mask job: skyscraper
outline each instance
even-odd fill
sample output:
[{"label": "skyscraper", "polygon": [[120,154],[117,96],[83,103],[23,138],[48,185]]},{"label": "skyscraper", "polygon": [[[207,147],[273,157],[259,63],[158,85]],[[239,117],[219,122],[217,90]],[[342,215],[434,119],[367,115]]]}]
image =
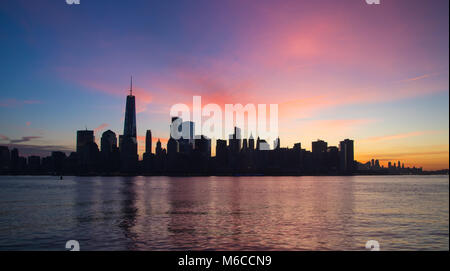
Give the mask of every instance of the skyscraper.
[{"label": "skyscraper", "polygon": [[118,151],[116,134],[112,130],[107,130],[102,134],[101,141],[101,163],[102,169],[106,172],[113,172],[117,171],[120,167],[120,154]]},{"label": "skyscraper", "polygon": [[152,153],[152,135],[151,130],[147,130],[146,133],[146,146],[145,144],[146,149],[146,153]]},{"label": "skyscraper", "polygon": [[242,140],[244,141],[242,142],[243,144],[242,148],[243,150],[247,150],[248,148],[248,142],[246,138]]},{"label": "skyscraper", "polygon": [[94,135],[94,131],[85,129],[87,130],[81,130],[77,131],[77,144],[76,149],[77,153],[80,153],[84,146],[87,145],[87,144],[95,141]]},{"label": "skyscraper", "polygon": [[278,136],[277,139],[274,140],[274,149],[280,149],[280,143],[281,145],[280,139]]},{"label": "skyscraper", "polygon": [[326,142],[322,140],[319,140],[312,142],[312,152],[314,156],[320,156],[320,154],[325,153],[326,153],[327,149],[327,142]]},{"label": "skyscraper", "polygon": [[249,148],[250,150],[254,150],[255,148],[255,143],[252,133],[249,138]]},{"label": "skyscraper", "polygon": [[137,166],[138,158],[137,149],[136,126],[136,120],[135,97],[132,93],[132,78],[131,80],[130,89],[130,93],[127,97],[126,102],[125,118],[124,125],[124,132],[121,141],[121,166],[123,172],[131,173],[135,171]]},{"label": "skyscraper", "polygon": [[124,134],[123,132],[124,137],[129,137],[136,138],[136,119],[135,100],[135,96],[133,96],[132,91],[132,78],[131,80],[130,89],[130,93],[127,97],[126,102],[125,119],[124,124]]},{"label": "skyscraper", "polygon": [[229,143],[230,149],[233,154],[240,152],[241,148],[241,129],[237,127],[235,127],[234,130],[234,134],[230,135],[229,138]]},{"label": "skyscraper", "polygon": [[116,135],[113,131],[109,130],[107,130],[102,134],[101,141],[101,152],[104,153],[110,153],[114,151],[117,147],[117,139]]},{"label": "skyscraper", "polygon": [[4,146],[0,146],[0,170],[5,170],[9,169],[10,161],[10,152],[8,147]]},{"label": "skyscraper", "polygon": [[[182,119],[178,117],[172,117],[171,120],[170,131],[170,135],[169,139],[167,143],[167,153],[171,158],[179,152],[179,142],[177,141],[182,138],[181,137],[181,127]],[[178,138],[178,140],[175,139],[176,138]]]},{"label": "skyscraper", "polygon": [[346,173],[348,174],[353,172],[354,170],[354,142],[353,140],[345,139],[346,140],[340,142],[339,146],[340,162],[340,168],[341,172]]},{"label": "skyscraper", "polygon": [[160,139],[159,138],[156,144],[155,152],[157,156],[160,156],[162,153],[162,148]]}]

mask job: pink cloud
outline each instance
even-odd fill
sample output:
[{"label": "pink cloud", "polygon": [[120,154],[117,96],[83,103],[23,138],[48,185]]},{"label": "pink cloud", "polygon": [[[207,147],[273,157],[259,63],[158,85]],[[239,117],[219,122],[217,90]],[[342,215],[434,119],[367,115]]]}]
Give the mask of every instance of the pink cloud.
[{"label": "pink cloud", "polygon": [[0,134],[0,140],[5,141],[9,141],[9,138],[7,136]]},{"label": "pink cloud", "polygon": [[97,133],[103,130],[110,125],[108,124],[104,123],[100,125],[94,129],[94,133]]}]

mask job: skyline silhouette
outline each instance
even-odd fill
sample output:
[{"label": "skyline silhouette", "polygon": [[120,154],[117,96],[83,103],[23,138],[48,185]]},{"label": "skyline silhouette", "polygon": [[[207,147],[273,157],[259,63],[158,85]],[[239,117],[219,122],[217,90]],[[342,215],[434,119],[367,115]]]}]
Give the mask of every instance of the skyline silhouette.
[{"label": "skyline silhouette", "polygon": [[[242,138],[240,127],[234,127],[234,133],[228,136],[230,140],[216,139],[216,156],[211,156],[212,140],[203,135],[195,135],[194,122],[190,121],[184,121],[179,117],[171,117],[170,137],[167,143],[167,148],[162,148],[161,140],[156,141],[155,153],[152,152],[152,141],[151,130],[147,130],[145,146],[146,150],[141,161],[138,157],[138,146],[136,130],[136,98],[133,94],[133,85],[131,77],[129,93],[126,97],[126,104],[123,134],[118,137],[110,129],[102,133],[100,149],[96,143],[94,131],[86,129],[77,131],[76,151],[67,156],[64,152],[54,150],[50,157],[45,157],[41,160],[39,156],[30,156],[27,160],[19,155],[18,149],[14,148],[10,153],[8,148],[0,145],[0,174],[34,174],[51,173],[59,175],[67,174],[82,175],[114,175],[127,174],[136,175],[140,174],[149,175],[178,175],[182,176],[199,175],[341,175],[364,174],[423,174],[422,167],[416,168],[405,167],[399,160],[385,168],[378,160],[373,159],[365,163],[360,163],[354,159],[354,141],[349,139],[340,140],[339,146],[328,146],[327,142],[319,139],[313,142],[311,151],[302,148],[301,142],[295,143],[293,148],[282,148],[280,136],[275,140],[273,150],[266,140],[257,136],[256,143],[252,134],[249,138]],[[181,136],[178,140],[172,137],[172,129],[177,129]],[[446,173],[444,169],[436,173]]]},{"label": "skyline silhouette", "polygon": [[75,130],[92,129],[99,145],[101,133],[108,130],[123,134],[125,104],[123,100],[124,92],[129,93],[129,74],[134,76],[133,93],[136,97],[136,128],[139,158],[144,159],[146,127],[151,128],[153,138],[160,138],[164,148],[168,140],[169,110],[174,103],[191,104],[193,96],[201,96],[204,104],[214,103],[223,108],[225,104],[279,104],[279,131],[282,147],[291,147],[301,139],[303,148],[311,150],[310,143],[319,138],[337,147],[343,138],[355,139],[355,160],[366,162],[374,158],[387,167],[387,162],[401,160],[408,166],[422,166],[427,170],[446,168],[449,163],[449,54],[448,1],[398,0],[370,6],[364,1],[337,1],[285,0],[282,4],[269,1],[197,1],[193,3],[178,1],[172,3],[150,0],[137,0],[133,3],[88,1],[79,5],[68,5],[63,1],[31,1],[4,0],[0,6],[3,21],[1,58],[5,64],[0,67],[1,80],[0,111],[0,145],[20,149],[22,155],[48,156],[55,148],[68,154],[75,150]]}]

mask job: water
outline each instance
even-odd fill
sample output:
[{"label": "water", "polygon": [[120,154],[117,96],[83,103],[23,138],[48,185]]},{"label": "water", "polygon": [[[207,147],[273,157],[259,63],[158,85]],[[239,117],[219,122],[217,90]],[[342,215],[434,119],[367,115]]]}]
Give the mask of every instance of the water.
[{"label": "water", "polygon": [[82,250],[364,250],[366,241],[374,239],[379,242],[382,250],[449,250],[449,176],[369,176],[347,177],[202,177],[181,178],[159,177],[66,177],[61,181],[56,177],[18,177],[0,176],[0,250],[64,250],[66,242],[73,239],[78,241]]}]

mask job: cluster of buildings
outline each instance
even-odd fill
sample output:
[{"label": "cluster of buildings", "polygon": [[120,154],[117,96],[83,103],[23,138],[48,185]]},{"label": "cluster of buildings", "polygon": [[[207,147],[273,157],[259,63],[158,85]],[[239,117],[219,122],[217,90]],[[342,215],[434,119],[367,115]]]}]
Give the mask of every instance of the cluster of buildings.
[{"label": "cluster of buildings", "polygon": [[269,144],[263,139],[251,137],[241,139],[241,128],[235,127],[233,134],[229,136],[229,140],[217,140],[215,145],[216,151],[215,157],[211,156],[211,140],[205,136],[194,136],[195,123],[188,121],[183,122],[179,117],[172,117],[171,130],[177,129],[181,137],[176,139],[172,137],[172,132],[167,144],[167,148],[163,149],[160,139],[156,142],[155,153],[152,152],[152,135],[149,129],[146,134],[146,150],[142,160],[138,160],[138,152],[136,128],[136,107],[131,84],[130,93],[127,97],[123,134],[118,137],[113,131],[107,130],[102,134],[99,148],[95,140],[94,130],[77,130],[76,151],[67,156],[64,152],[55,151],[49,156],[42,159],[38,156],[20,157],[17,149],[10,150],[6,147],[0,147],[0,173],[55,174],[71,174],[78,175],[101,174],[105,175],[128,174],[169,175],[299,175],[308,174],[353,174],[356,168],[354,158],[354,141],[347,139],[340,142],[339,146],[328,146],[327,142],[320,140],[312,142],[312,151],[302,149],[301,143],[294,144],[293,148],[281,148],[279,137],[274,144],[274,149],[270,149]]},{"label": "cluster of buildings", "polygon": [[379,159],[370,159],[372,160],[365,163],[357,163],[357,168],[358,172],[380,174],[380,173],[389,174],[420,174],[424,171],[422,168],[410,167],[405,167],[405,165],[399,161],[393,163],[389,160],[387,167],[380,165]]},{"label": "cluster of buildings", "polygon": [[14,148],[10,151],[8,147],[4,146],[0,146],[0,174],[46,174],[56,172],[63,172],[64,166],[69,162],[65,153],[60,151],[56,151],[52,152],[50,156],[42,158],[39,156],[34,155],[27,157],[19,156],[19,152],[17,148]]}]

